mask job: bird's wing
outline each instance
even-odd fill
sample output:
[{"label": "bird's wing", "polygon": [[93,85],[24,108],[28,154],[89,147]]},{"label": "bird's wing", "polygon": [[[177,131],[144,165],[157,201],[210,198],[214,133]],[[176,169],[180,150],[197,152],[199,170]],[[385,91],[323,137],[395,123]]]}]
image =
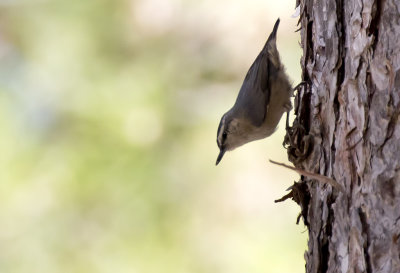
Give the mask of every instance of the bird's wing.
[{"label": "bird's wing", "polygon": [[271,88],[271,83],[277,75],[278,69],[270,60],[268,51],[263,50],[258,56],[250,68],[243,83],[236,101],[236,106],[239,110],[253,125],[258,127],[261,126],[265,119],[270,98]]}]

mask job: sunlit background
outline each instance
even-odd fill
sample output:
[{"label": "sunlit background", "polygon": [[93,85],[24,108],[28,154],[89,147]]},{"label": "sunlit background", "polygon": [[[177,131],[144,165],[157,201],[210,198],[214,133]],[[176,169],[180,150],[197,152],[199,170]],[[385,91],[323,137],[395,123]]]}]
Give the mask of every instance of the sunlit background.
[{"label": "sunlit background", "polygon": [[299,34],[295,33],[297,18],[291,18],[295,7],[295,0],[214,1],[166,0],[0,0],[0,272],[50,272],[219,273],[304,272],[305,227],[295,224],[299,209],[292,201],[275,204],[297,177],[294,173],[268,163],[268,158],[286,162],[286,151],[282,146],[284,131],[284,119],[274,136],[245,146],[225,155],[219,166],[214,166],[217,155],[216,132],[220,117],[232,106],[245,74],[264,43],[276,19],[281,18],[278,40],[278,47],[293,83],[300,81],[300,59]]}]

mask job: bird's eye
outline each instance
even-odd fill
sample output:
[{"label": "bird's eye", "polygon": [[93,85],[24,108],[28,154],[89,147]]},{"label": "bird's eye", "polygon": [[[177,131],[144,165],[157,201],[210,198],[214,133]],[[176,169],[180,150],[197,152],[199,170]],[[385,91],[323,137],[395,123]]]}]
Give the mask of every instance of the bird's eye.
[{"label": "bird's eye", "polygon": [[224,140],[225,138],[226,140],[227,135],[227,132],[224,132],[222,136]]}]

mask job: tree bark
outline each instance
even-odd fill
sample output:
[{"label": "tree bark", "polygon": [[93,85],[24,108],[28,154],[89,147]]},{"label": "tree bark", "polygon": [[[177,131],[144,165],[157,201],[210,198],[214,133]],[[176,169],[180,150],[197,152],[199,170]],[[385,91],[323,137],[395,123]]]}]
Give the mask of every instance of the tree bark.
[{"label": "tree bark", "polygon": [[322,272],[332,272],[400,273],[400,69],[400,0],[299,0],[300,10],[302,57],[303,80],[307,83],[297,92],[295,99],[295,119],[285,138],[289,159],[297,168],[332,178],[344,187],[344,193],[328,184],[304,177],[293,186],[291,195],[301,206],[303,219],[309,231],[308,250],[305,254],[307,273]]}]

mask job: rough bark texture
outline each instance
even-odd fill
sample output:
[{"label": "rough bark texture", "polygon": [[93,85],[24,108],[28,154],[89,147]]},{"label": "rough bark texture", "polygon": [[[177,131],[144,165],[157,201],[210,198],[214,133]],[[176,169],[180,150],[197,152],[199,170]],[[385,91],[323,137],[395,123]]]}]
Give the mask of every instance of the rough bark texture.
[{"label": "rough bark texture", "polygon": [[371,0],[300,0],[300,18],[303,55],[301,62],[303,70],[303,80],[308,83],[299,90],[295,99],[295,119],[292,127],[288,129],[286,139],[289,158],[296,167],[333,178],[345,188],[344,194],[329,185],[302,177],[302,181],[293,186],[292,197],[301,205],[303,219],[309,230],[308,250],[305,254],[307,272],[332,272],[400,273],[400,56],[400,0],[377,1]]}]

